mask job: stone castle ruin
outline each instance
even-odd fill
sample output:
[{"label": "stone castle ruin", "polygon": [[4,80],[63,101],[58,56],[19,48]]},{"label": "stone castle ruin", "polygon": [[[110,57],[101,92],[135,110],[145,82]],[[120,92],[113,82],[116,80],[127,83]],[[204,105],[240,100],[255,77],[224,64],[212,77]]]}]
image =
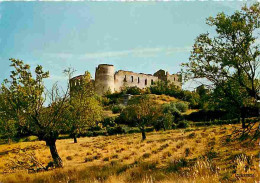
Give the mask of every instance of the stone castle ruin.
[{"label": "stone castle ruin", "polygon": [[[158,81],[167,81],[181,88],[182,84],[181,85],[182,80],[181,75],[175,74],[170,75],[169,73],[164,71],[165,70],[159,70],[152,75],[150,74],[139,73],[135,73],[131,71],[127,71],[119,70],[115,72],[115,69],[113,65],[107,64],[101,64],[96,68],[94,84],[96,92],[98,95],[102,95],[108,91],[110,90],[112,93],[116,92],[120,92],[122,88],[129,87],[133,87],[135,86],[141,89],[143,89],[150,86],[155,84]],[[82,80],[84,75],[80,75],[75,77],[70,80],[70,87],[72,88],[75,86],[80,85],[81,80]]]}]

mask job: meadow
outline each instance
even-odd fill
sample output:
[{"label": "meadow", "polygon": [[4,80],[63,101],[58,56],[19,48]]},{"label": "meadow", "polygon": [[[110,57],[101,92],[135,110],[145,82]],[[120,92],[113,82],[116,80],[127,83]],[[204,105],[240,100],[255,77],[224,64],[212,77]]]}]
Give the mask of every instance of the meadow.
[{"label": "meadow", "polygon": [[14,143],[10,145],[5,144],[0,146],[0,182],[8,183],[13,182],[49,182],[53,183],[60,182],[93,182],[107,182],[111,183],[124,182],[137,182],[148,183],[159,182],[163,183],[174,182],[195,182],[199,183],[208,182],[258,182],[260,178],[259,163],[260,159],[259,154],[259,139],[254,141],[249,138],[248,140],[239,141],[234,131],[239,130],[241,125],[225,125],[221,126],[215,126],[172,130],[147,133],[147,140],[141,141],[141,133],[107,136],[89,137],[79,138],[77,143],[73,143],[73,139],[65,139],[57,141],[57,149],[64,163],[64,168],[34,173],[25,169],[33,163],[32,159],[39,163],[38,166],[46,166],[52,159],[48,148],[43,141],[25,142]]}]

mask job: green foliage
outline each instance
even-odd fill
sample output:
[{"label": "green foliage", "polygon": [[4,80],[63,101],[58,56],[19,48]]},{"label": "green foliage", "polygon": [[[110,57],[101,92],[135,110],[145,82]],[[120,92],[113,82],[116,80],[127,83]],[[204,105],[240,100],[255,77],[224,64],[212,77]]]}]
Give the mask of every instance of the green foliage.
[{"label": "green foliage", "polygon": [[6,121],[0,120],[0,134],[2,138],[6,138],[8,139],[8,143],[10,143],[11,139],[13,139],[17,133],[17,125],[16,121],[12,120],[8,120]]},{"label": "green foliage", "polygon": [[142,131],[143,139],[144,141],[145,137],[145,127],[150,126],[154,123],[153,122],[157,120],[159,116],[158,115],[158,108],[151,99],[148,95],[141,95],[141,96],[134,98],[130,103],[122,112],[120,115],[119,120],[122,123],[126,124],[130,126],[136,126]]},{"label": "green foliage", "polygon": [[181,120],[183,121],[179,121],[177,124],[177,128],[186,128],[190,126],[190,122],[186,120]]},{"label": "green foliage", "polygon": [[177,118],[181,116],[181,113],[179,109],[177,108],[175,103],[171,102],[170,104],[163,104],[162,107],[163,113],[167,113],[171,114],[175,116],[175,118]]},{"label": "green foliage", "polygon": [[132,86],[134,87],[127,87],[121,92],[125,94],[138,95],[142,94],[142,90],[138,87],[136,86]]},{"label": "green foliage", "polygon": [[181,112],[186,112],[188,109],[188,104],[183,102],[177,102],[175,105],[177,109]]},{"label": "green foliage", "polygon": [[121,126],[117,126],[115,127],[108,127],[107,129],[107,133],[110,135],[121,134],[125,133],[125,131]]},{"label": "green foliage", "polygon": [[116,126],[115,117],[106,117],[108,118],[104,118],[101,122],[102,126],[105,127],[112,127]]},{"label": "green foliage", "polygon": [[[186,68],[186,79],[194,79],[203,78],[208,80],[215,88],[214,92],[217,100],[213,100],[218,109],[220,106],[228,111],[238,113],[244,120],[246,112],[245,113],[245,108],[251,106],[255,106],[258,99],[260,99],[259,92],[260,87],[259,72],[259,68],[260,64],[259,60],[260,54],[259,45],[257,42],[259,34],[258,33],[260,17],[260,3],[255,3],[249,7],[245,6],[240,10],[231,15],[227,15],[223,13],[219,13],[216,17],[209,17],[206,23],[210,26],[215,27],[216,33],[214,37],[207,33],[199,35],[194,44],[189,63],[183,64]],[[245,128],[246,126],[244,122],[242,122],[242,127]]]},{"label": "green foliage", "polygon": [[117,104],[119,105],[114,105],[112,106],[112,110],[113,114],[118,113],[120,113],[124,110],[125,106],[121,104]]},{"label": "green foliage", "polygon": [[121,98],[124,94],[121,92],[117,93],[116,91],[116,93],[108,94],[106,94],[103,100],[104,100],[104,104],[105,106],[113,104],[119,104],[119,98]]},{"label": "green foliage", "polygon": [[[56,83],[51,90],[46,91],[45,89],[43,80],[49,77],[49,72],[44,72],[42,66],[38,65],[35,69],[33,74],[31,73],[29,65],[23,63],[23,61],[16,59],[10,59],[13,70],[11,72],[10,79],[5,79],[0,91],[1,95],[1,104],[0,111],[1,119],[6,119],[3,121],[8,123],[11,121],[12,127],[14,122],[18,128],[24,129],[28,134],[37,136],[40,140],[44,140],[49,147],[56,166],[61,168],[62,162],[57,152],[55,143],[61,131],[66,126],[64,113],[68,106],[66,101],[67,101],[69,94],[68,89],[63,93],[61,93]],[[47,107],[43,104],[48,100],[49,103]]]},{"label": "green foliage", "polygon": [[96,96],[93,83],[91,81],[91,76],[89,72],[85,72],[85,74],[82,79],[81,77],[80,85],[79,85],[75,88],[71,89],[71,96],[69,102],[69,107],[66,112],[66,120],[67,128],[71,136],[74,137],[74,142],[76,142],[76,137],[81,133],[82,133],[87,130],[87,128],[91,127],[96,125],[96,122],[100,121],[102,118],[102,113],[103,109],[98,97]]}]

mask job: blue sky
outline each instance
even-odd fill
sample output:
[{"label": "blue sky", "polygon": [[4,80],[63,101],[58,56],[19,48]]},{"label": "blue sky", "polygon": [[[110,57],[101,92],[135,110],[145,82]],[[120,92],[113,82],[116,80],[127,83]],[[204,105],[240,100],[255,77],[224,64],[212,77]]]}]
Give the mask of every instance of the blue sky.
[{"label": "blue sky", "polygon": [[[74,75],[82,74],[86,70],[90,71],[93,77],[97,65],[103,63],[115,64],[116,70],[130,70],[136,72],[153,73],[160,69],[164,69],[172,73],[180,72],[180,63],[188,61],[190,51],[196,37],[200,34],[208,31],[212,32],[213,29],[206,25],[205,19],[210,16],[214,16],[219,12],[224,12],[231,15],[235,10],[239,10],[246,2],[236,1],[208,1],[204,2],[198,1],[193,2],[0,2],[0,83],[5,78],[9,77],[10,69],[10,63],[9,58],[18,58],[29,64],[34,68],[38,64],[42,65],[44,69],[50,71],[50,78],[45,82],[49,88],[53,83],[57,81],[64,85],[67,79],[61,72],[69,66],[73,67],[76,71]],[[194,83],[185,83],[184,88],[188,89],[194,85]]]}]

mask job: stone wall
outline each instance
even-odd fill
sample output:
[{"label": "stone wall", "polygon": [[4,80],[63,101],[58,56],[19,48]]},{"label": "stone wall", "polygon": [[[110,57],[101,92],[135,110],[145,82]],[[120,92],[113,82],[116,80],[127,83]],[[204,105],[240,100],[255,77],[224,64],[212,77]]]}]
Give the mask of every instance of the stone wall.
[{"label": "stone wall", "polygon": [[152,75],[140,73],[135,73],[130,71],[126,71],[120,70],[116,72],[114,76],[114,80],[115,84],[114,83],[115,89],[115,91],[120,91],[122,88],[127,87],[131,87],[136,86],[142,89],[148,87],[149,87],[157,81],[158,81],[158,77]]},{"label": "stone wall", "polygon": [[169,81],[169,82],[174,84],[175,85],[181,88],[181,76],[176,74],[171,75],[167,74],[166,77],[167,77],[167,81]]}]

